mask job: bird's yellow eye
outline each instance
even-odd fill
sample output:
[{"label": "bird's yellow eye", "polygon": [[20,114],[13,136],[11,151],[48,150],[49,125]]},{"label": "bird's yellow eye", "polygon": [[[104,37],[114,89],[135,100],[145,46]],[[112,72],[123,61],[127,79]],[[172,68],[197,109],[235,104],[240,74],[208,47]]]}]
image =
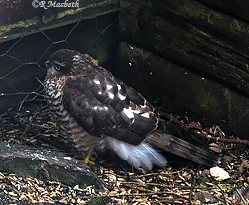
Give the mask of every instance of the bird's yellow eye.
[{"label": "bird's yellow eye", "polygon": [[54,66],[55,70],[60,71],[61,69],[61,67],[59,66]]},{"label": "bird's yellow eye", "polygon": [[53,68],[57,71],[59,71],[65,68],[66,63],[65,62],[61,62],[55,61],[53,63]]}]

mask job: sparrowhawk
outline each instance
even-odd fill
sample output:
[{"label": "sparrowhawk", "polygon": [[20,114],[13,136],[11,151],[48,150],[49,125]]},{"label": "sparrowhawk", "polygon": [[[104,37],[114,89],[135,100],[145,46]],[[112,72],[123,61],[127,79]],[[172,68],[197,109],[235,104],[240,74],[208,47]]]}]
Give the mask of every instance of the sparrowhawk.
[{"label": "sparrowhawk", "polygon": [[86,154],[91,149],[101,150],[108,149],[113,151],[121,158],[125,160],[136,168],[141,167],[150,171],[154,164],[161,167],[165,166],[167,162],[166,158],[159,152],[164,150],[204,165],[211,166],[217,162],[217,156],[178,138],[169,133],[166,126],[160,118],[154,107],[140,94],[134,89],[115,77],[108,71],[101,67],[93,63],[92,59],[73,50],[63,49],[57,51],[50,56],[49,60],[46,64],[48,69],[44,84],[47,101],[56,120],[61,135],[65,142],[69,144],[82,154]]}]

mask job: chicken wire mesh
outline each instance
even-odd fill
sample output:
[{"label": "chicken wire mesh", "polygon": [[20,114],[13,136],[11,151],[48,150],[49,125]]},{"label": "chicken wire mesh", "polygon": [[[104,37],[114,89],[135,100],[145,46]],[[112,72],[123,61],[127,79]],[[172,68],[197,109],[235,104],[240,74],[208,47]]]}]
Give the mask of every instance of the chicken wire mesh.
[{"label": "chicken wire mesh", "polygon": [[93,19],[80,21],[76,23],[44,31],[17,39],[2,43],[0,47],[0,63],[1,67],[0,72],[0,112],[2,112],[8,108],[17,106],[19,110],[23,102],[29,101],[40,94],[42,90],[42,82],[46,73],[44,63],[53,52],[59,49],[65,48],[77,50],[82,53],[91,55],[91,56],[99,61],[101,65],[108,65],[107,68],[114,68],[115,51],[118,41],[117,13],[111,13]]}]

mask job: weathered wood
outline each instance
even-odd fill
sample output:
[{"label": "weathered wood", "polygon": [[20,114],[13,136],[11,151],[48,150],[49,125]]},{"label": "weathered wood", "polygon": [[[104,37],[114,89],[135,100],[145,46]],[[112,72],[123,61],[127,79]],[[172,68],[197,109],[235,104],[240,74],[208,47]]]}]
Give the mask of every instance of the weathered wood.
[{"label": "weathered wood", "polygon": [[249,4],[248,0],[224,0],[198,0],[206,4],[216,8],[233,16],[245,19],[245,20],[249,20],[249,14],[248,10]]},{"label": "weathered wood", "polygon": [[249,95],[249,56],[248,52],[249,42],[249,25],[245,22],[211,8],[200,2],[192,0],[166,0],[168,1],[156,0],[141,1],[135,0],[121,0],[120,7],[120,30],[121,34],[125,39],[175,62],[187,68],[204,75],[205,76],[214,79],[243,93]]},{"label": "weathered wood", "polygon": [[38,178],[44,180],[59,181],[65,184],[72,186],[77,185],[81,185],[84,187],[92,185],[100,189],[104,187],[103,182],[92,172],[88,166],[82,162],[66,156],[60,153],[55,151],[51,151],[43,149],[33,148],[27,146],[4,143],[0,143],[0,171],[3,172],[13,173],[18,176],[25,177],[31,177]]},{"label": "weathered wood", "polygon": [[182,115],[187,111],[189,115],[197,117],[196,119],[203,119],[203,117],[210,122],[214,122],[221,126],[221,128],[229,134],[234,134],[248,139],[249,133],[248,120],[249,122],[249,114],[248,110],[249,106],[249,99],[212,80],[206,79],[201,76],[194,73],[167,60],[157,56],[140,48],[130,46],[121,42],[118,53],[118,68],[114,74],[135,88],[153,103],[157,103],[159,105],[165,105],[165,108]]},{"label": "weathered wood", "polygon": [[[24,36],[44,30],[53,28],[65,25],[79,21],[85,19],[90,19],[104,14],[113,12],[119,10],[119,0],[95,0],[94,2],[90,0],[73,0],[67,1],[68,3],[73,2],[79,2],[79,7],[49,7],[49,3],[54,1],[43,1],[46,2],[47,9],[38,5],[39,2],[41,3],[42,1],[36,1],[24,0],[20,1],[10,0],[8,1],[0,1],[0,42],[10,40]],[[60,3],[65,2],[65,0],[59,0],[53,2]],[[33,6],[39,6],[36,8]],[[35,2],[35,5],[32,4]]]}]

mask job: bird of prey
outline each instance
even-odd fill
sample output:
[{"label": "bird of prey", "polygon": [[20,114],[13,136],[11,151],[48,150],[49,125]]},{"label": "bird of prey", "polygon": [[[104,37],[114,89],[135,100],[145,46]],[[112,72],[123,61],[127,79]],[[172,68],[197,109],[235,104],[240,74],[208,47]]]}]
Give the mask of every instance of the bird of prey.
[{"label": "bird of prey", "polygon": [[47,74],[44,82],[45,94],[47,101],[57,123],[60,134],[66,143],[75,148],[80,154],[85,155],[92,149],[101,150],[109,149],[113,151],[121,158],[129,163],[136,168],[140,167],[150,171],[153,167],[153,164],[163,168],[167,163],[167,159],[159,152],[164,150],[204,165],[211,166],[217,163],[217,156],[178,138],[169,133],[169,132],[153,106],[140,94],[134,89],[112,75],[111,73],[100,66],[94,64],[91,58],[73,50],[61,49],[52,54],[46,64],[47,69]]}]

